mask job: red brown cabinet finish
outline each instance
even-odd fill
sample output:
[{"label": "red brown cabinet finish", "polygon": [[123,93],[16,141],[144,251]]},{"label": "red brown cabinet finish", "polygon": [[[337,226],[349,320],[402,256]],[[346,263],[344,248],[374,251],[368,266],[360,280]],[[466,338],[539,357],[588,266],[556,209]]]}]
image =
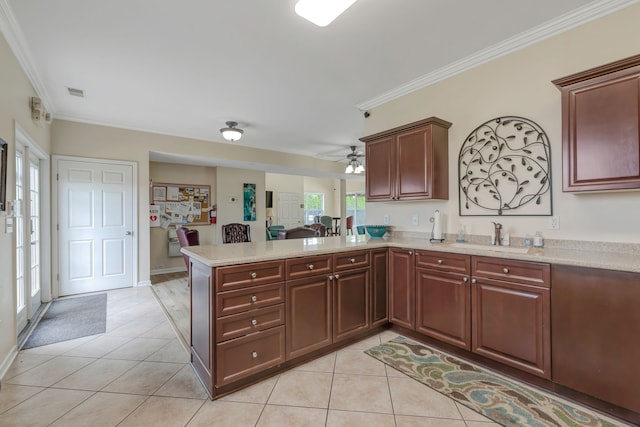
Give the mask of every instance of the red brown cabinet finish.
[{"label": "red brown cabinet finish", "polygon": [[448,129],[452,123],[434,117],[433,117],[359,139],[366,143],[367,170],[366,175],[366,201],[448,199]]},{"label": "red brown cabinet finish", "polygon": [[629,58],[552,81],[561,90],[562,96],[563,174],[563,191],[570,192],[616,190],[640,188],[640,55]]},{"label": "red brown cabinet finish", "polygon": [[415,329],[415,256],[413,250],[391,248],[389,251],[389,275],[390,279],[389,290],[389,321],[400,326],[413,330]]}]

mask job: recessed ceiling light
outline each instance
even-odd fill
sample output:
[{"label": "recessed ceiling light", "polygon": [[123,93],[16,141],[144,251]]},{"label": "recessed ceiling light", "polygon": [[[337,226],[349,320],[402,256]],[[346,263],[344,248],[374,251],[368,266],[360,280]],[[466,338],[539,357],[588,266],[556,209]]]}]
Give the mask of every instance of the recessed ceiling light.
[{"label": "recessed ceiling light", "polygon": [[75,88],[67,87],[69,95],[79,97],[84,98],[84,91],[80,89]]},{"label": "recessed ceiling light", "polygon": [[295,6],[295,12],[300,16],[319,26],[323,27],[328,25],[354,3],[357,0],[299,0]]}]

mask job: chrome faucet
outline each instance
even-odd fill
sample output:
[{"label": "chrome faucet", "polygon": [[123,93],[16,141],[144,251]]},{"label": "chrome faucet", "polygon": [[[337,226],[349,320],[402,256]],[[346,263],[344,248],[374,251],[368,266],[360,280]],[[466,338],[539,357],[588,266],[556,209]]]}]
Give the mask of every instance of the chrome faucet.
[{"label": "chrome faucet", "polygon": [[500,246],[501,244],[501,232],[502,226],[500,223],[492,222],[494,224],[495,230],[495,240],[494,245]]}]

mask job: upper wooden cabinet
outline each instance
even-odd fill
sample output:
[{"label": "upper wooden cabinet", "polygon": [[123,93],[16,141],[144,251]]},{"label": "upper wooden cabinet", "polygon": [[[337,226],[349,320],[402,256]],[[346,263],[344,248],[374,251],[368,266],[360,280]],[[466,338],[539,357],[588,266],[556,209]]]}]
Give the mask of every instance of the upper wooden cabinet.
[{"label": "upper wooden cabinet", "polygon": [[448,129],[452,123],[434,117],[433,117],[359,139],[366,143],[366,160],[367,164],[366,181],[366,201],[438,199],[448,199]]},{"label": "upper wooden cabinet", "polygon": [[552,81],[562,91],[563,167],[563,191],[570,192],[616,190],[640,188],[640,55],[639,55]]}]

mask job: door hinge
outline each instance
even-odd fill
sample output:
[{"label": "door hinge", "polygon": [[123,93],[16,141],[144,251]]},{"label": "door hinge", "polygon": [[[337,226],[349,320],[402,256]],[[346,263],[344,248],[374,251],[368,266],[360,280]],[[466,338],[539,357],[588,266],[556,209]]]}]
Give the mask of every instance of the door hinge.
[{"label": "door hinge", "polygon": [[59,181],[59,173],[57,173],[56,176],[56,180]]}]

